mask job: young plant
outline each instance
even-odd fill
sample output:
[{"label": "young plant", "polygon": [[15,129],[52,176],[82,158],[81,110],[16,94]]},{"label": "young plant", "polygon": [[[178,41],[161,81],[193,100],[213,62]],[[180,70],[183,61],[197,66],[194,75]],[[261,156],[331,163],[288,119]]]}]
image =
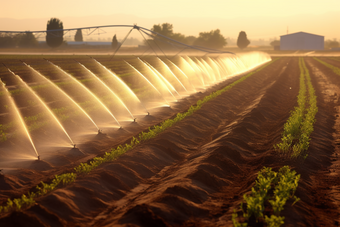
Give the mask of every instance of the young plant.
[{"label": "young plant", "polygon": [[[294,199],[293,206],[299,199],[294,194],[298,185],[298,182],[300,178],[300,175],[296,175],[296,172],[290,170],[289,166],[284,166],[277,172],[272,171],[272,169],[264,167],[261,171],[259,171],[257,179],[254,186],[251,190],[251,194],[244,194],[243,198],[246,205],[246,211],[243,210],[243,203],[242,201],[240,207],[243,213],[243,217],[248,221],[253,216],[257,221],[262,220],[269,226],[275,227],[280,226],[284,223],[284,217],[279,216],[281,211],[283,210],[287,200],[290,199]],[[232,215],[232,221],[234,226],[247,226],[247,223],[241,223],[237,220],[238,216],[235,209]],[[265,208],[266,200],[271,206],[273,214],[269,217],[267,215],[263,215]],[[273,195],[268,194],[273,190]]]}]

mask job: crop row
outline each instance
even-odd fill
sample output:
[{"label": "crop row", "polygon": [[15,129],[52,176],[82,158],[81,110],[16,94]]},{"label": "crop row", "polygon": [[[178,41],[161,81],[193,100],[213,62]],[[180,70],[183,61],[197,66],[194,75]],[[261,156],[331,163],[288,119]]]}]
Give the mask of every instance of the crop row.
[{"label": "crop row", "polygon": [[307,68],[303,59],[301,58],[299,59],[300,75],[300,88],[297,100],[299,106],[295,107],[287,121],[284,125],[284,130],[282,134],[281,142],[274,145],[275,150],[281,154],[289,156],[292,158],[297,158],[303,156],[304,160],[308,155],[307,151],[309,146],[310,136],[314,129],[313,126],[315,122],[315,116],[318,110],[314,87],[312,85],[310,76]]},{"label": "crop row", "polygon": [[[284,217],[280,216],[280,212],[284,209],[286,202],[290,199],[294,200],[293,205],[299,200],[301,200],[294,195],[297,188],[300,177],[294,170],[290,170],[290,166],[284,166],[277,172],[271,170],[273,169],[264,167],[258,174],[254,187],[252,187],[250,194],[244,194],[243,197],[245,203],[241,202],[240,208],[242,212],[243,216],[241,223],[238,220],[238,215],[235,209],[232,215],[232,222],[235,227],[246,227],[251,218],[255,218],[256,222],[261,222],[271,227],[278,227],[284,224]],[[264,215],[265,211],[268,215]]]},{"label": "crop row", "polygon": [[327,67],[333,70],[333,72],[337,74],[338,75],[340,75],[340,69],[337,67],[323,61],[317,58],[313,58],[316,60]]},{"label": "crop row", "polygon": [[153,128],[149,128],[149,132],[142,132],[137,136],[132,138],[130,142],[124,145],[120,145],[109,152],[106,152],[103,157],[96,157],[92,159],[89,163],[81,163],[76,167],[74,169],[76,173],[65,173],[60,175],[56,175],[51,183],[47,183],[41,182],[41,186],[36,186],[37,192],[30,192],[26,195],[24,195],[20,198],[16,198],[12,200],[8,198],[7,204],[3,206],[0,206],[0,211],[7,212],[14,210],[19,210],[25,207],[28,207],[35,203],[35,199],[36,197],[44,195],[60,186],[60,182],[66,185],[76,180],[77,174],[86,174],[97,167],[103,163],[109,162],[114,160],[123,154],[137,145],[145,141],[155,137],[162,132],[176,123],[191,115],[196,111],[200,109],[203,105],[205,103],[211,100],[232,88],[237,84],[243,81],[255,73],[258,72],[270,64],[276,61],[277,59],[271,61],[254,71],[247,74],[236,81],[227,86],[220,90],[214,92],[200,100],[194,105],[189,108],[187,112],[183,113],[178,113],[174,119],[168,119],[158,125],[153,126]]}]

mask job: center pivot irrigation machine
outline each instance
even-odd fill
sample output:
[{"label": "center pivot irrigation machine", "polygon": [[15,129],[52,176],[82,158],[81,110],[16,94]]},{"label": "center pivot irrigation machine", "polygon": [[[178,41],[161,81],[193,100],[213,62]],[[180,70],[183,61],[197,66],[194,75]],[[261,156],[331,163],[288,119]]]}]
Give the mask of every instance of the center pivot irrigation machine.
[{"label": "center pivot irrigation machine", "polygon": [[148,37],[158,41],[161,43],[165,43],[172,47],[178,51],[175,56],[185,50],[196,50],[201,51],[207,54],[234,54],[233,52],[217,50],[200,46],[195,46],[186,44],[173,39],[153,31],[136,25],[106,25],[102,26],[85,27],[66,29],[43,30],[39,31],[0,31],[0,33],[26,33],[28,32],[40,35],[46,33],[47,33],[55,37],[60,37],[69,32],[80,30],[86,30],[88,31],[87,35],[92,35],[95,31],[99,31],[105,28],[120,27],[131,28],[127,34],[122,41],[117,47],[114,52],[113,57],[124,43],[133,30],[136,29],[141,35],[150,49],[157,55],[155,48],[158,48],[166,57],[166,55],[159,45],[155,41],[155,47],[152,47],[149,40],[146,39],[145,35]]}]

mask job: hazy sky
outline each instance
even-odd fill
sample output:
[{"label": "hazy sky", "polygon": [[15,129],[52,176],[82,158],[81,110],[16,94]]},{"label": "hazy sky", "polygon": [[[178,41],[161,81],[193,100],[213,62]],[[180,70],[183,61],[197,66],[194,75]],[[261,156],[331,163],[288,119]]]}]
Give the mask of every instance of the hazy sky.
[{"label": "hazy sky", "polygon": [[[56,17],[62,20],[64,24],[64,28],[68,28],[121,23],[126,24],[136,23],[141,26],[149,28],[154,24],[168,22],[174,24],[174,31],[183,33],[187,35],[198,35],[198,32],[219,28],[225,36],[235,38],[237,31],[248,30],[254,37],[263,38],[270,38],[285,34],[288,25],[290,32],[304,31],[323,35],[330,39],[336,38],[340,40],[340,0],[231,0],[123,0],[118,1],[114,0],[60,0],[56,1],[38,0],[3,0],[1,4],[0,25],[0,30],[45,30],[47,20],[52,17]],[[114,14],[115,21],[108,20]],[[30,19],[25,22],[21,19]],[[120,14],[122,19],[117,19]],[[45,22],[39,22],[38,18]],[[18,21],[22,22],[20,27]]]},{"label": "hazy sky", "polygon": [[186,17],[215,17],[226,18],[244,16],[287,16],[301,14],[318,14],[338,10],[340,5],[339,0],[261,0],[197,0],[126,0],[122,1],[108,0],[60,0],[56,1],[36,0],[24,1],[26,0],[10,0],[1,2],[1,17],[5,17],[19,19],[28,18],[51,17],[53,16],[58,17],[102,15],[108,15],[120,13],[125,14],[131,14],[136,16],[149,18],[175,16]]}]

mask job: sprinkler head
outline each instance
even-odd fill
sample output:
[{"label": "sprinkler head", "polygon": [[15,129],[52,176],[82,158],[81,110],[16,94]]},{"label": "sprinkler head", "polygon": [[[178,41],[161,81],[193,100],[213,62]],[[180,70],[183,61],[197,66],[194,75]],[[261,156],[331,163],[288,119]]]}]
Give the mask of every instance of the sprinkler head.
[{"label": "sprinkler head", "polygon": [[136,122],[136,118],[134,118],[134,122]]},{"label": "sprinkler head", "polygon": [[0,175],[4,175],[3,174],[2,170],[4,169],[0,169]]},{"label": "sprinkler head", "polygon": [[120,126],[120,129],[122,129],[122,126]]},{"label": "sprinkler head", "polygon": [[40,155],[37,156],[39,162],[41,160],[40,157]]},{"label": "sprinkler head", "polygon": [[76,148],[76,144],[73,144],[73,148],[75,149]]},{"label": "sprinkler head", "polygon": [[98,130],[98,133],[99,135],[103,133],[102,132],[99,128]]},{"label": "sprinkler head", "polygon": [[150,115],[149,111],[148,113],[147,111],[147,115]]}]

